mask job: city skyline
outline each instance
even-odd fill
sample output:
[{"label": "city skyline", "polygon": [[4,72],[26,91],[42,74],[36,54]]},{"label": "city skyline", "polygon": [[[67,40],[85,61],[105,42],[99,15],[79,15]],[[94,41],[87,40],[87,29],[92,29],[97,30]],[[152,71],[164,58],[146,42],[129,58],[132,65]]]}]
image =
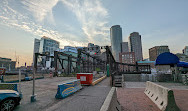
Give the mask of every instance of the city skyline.
[{"label": "city skyline", "polygon": [[186,5],[188,1],[184,0],[178,1],[174,1],[168,0],[164,1],[160,0],[156,1],[150,1],[146,0],[142,1],[134,0],[119,0],[121,1],[105,0],[102,1],[98,0],[91,1],[87,0],[83,0],[82,2],[78,0],[74,1],[70,0],[52,0],[47,1],[43,0],[37,1],[38,0],[31,1],[27,0],[23,1],[9,0],[2,0],[0,6],[1,13],[0,14],[0,31],[1,35],[0,50],[0,57],[10,58],[15,61],[15,55],[19,56],[20,65],[24,65],[26,61],[28,66],[32,63],[33,53],[33,47],[35,37],[39,39],[43,36],[47,36],[60,42],[61,48],[66,45],[79,46],[85,46],[89,43],[93,43],[99,45],[110,45],[110,27],[114,25],[120,25],[122,28],[122,33],[123,41],[127,43],[129,34],[133,32],[139,32],[140,35],[142,35],[142,43],[144,59],[149,57],[148,49],[155,46],[164,45],[168,45],[172,53],[182,53],[182,50],[188,43],[186,40],[188,33],[188,21],[187,23],[188,16],[185,12],[188,8]]}]

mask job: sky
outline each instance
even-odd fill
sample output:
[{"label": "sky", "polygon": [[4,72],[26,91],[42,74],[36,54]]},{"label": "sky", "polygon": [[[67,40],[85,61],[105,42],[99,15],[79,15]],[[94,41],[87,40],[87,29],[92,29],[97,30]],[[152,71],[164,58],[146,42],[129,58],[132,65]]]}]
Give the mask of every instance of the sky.
[{"label": "sky", "polygon": [[60,47],[62,48],[67,45],[72,46],[86,46],[90,42],[101,46],[110,45],[110,27],[114,25],[120,25],[122,28],[123,41],[128,43],[128,36],[133,32],[138,32],[142,37],[142,46],[144,59],[149,57],[148,49],[154,46],[164,45],[168,45],[172,53],[181,53],[183,48],[188,45],[188,0],[0,0],[0,57],[11,58],[13,61],[19,58],[20,66],[26,64],[31,65],[33,57],[34,37],[39,39],[44,35],[60,42]]}]

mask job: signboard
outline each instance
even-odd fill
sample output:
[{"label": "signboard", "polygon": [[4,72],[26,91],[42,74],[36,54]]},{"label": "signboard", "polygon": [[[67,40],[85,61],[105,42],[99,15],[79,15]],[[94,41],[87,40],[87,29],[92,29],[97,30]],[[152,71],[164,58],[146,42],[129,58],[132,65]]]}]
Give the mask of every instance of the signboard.
[{"label": "signboard", "polygon": [[86,76],[80,76],[80,81],[86,81]]}]

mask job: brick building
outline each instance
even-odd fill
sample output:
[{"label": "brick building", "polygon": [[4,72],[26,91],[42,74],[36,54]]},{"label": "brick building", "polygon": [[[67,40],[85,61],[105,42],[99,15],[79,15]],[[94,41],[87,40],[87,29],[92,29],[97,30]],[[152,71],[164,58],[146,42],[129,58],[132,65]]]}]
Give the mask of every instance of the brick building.
[{"label": "brick building", "polygon": [[122,52],[124,53],[120,53],[119,56],[119,60],[121,63],[134,64],[136,63],[135,58],[135,53],[133,52]]},{"label": "brick building", "polygon": [[16,61],[12,61],[12,60],[8,58],[4,58],[0,57],[0,67],[5,68],[6,68],[7,72],[8,71],[14,70],[16,65]]},{"label": "brick building", "polygon": [[169,50],[168,46],[156,46],[149,49],[149,57],[150,61],[155,61],[158,56],[162,53],[166,52],[170,52],[170,48]]}]

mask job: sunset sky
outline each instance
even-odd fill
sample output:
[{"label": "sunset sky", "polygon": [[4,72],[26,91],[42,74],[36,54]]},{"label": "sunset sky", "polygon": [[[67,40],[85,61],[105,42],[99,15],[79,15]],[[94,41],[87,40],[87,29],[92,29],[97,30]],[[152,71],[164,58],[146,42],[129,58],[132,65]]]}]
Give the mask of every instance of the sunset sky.
[{"label": "sunset sky", "polygon": [[143,54],[145,59],[149,57],[148,49],[157,45],[168,45],[172,53],[181,53],[184,46],[188,45],[188,0],[0,0],[0,57],[6,57],[15,60],[19,55],[20,65],[24,65],[25,61],[29,65],[31,65],[33,56],[34,38],[40,39],[43,36],[47,36],[60,42],[60,47],[62,48],[67,45],[74,46],[86,46],[90,42],[99,45],[110,45],[110,27],[113,25],[121,25],[123,32],[123,40],[128,41],[129,34],[134,31],[139,32],[142,37]]}]

